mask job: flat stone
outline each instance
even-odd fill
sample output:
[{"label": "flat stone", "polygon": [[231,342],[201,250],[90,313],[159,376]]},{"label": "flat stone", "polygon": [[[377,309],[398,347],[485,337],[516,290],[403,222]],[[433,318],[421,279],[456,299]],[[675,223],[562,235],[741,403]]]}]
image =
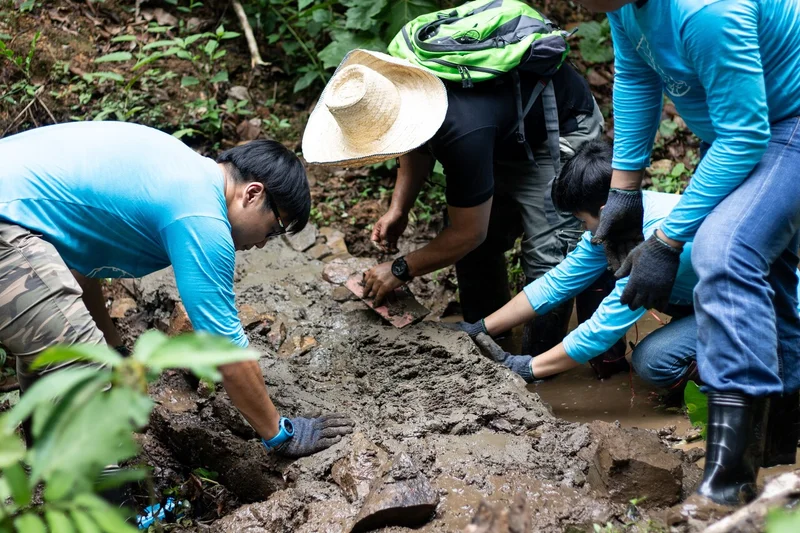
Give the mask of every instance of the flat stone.
[{"label": "flat stone", "polygon": [[261,134],[262,130],[261,127],[262,123],[261,119],[255,118],[251,119],[243,119],[237,126],[236,131],[241,141],[249,141],[257,139]]},{"label": "flat stone", "polygon": [[132,298],[118,298],[113,301],[109,312],[110,318],[120,319],[124,317],[127,313],[129,311],[137,308],[137,302]]},{"label": "flat stone", "polygon": [[184,306],[181,302],[176,302],[172,313],[170,317],[168,331],[167,329],[167,334],[171,336],[177,335],[183,333],[191,332],[193,330],[192,325]]},{"label": "flat stone", "polygon": [[433,488],[428,480],[413,463],[408,455],[400,452],[391,464],[385,476],[373,484],[364,504],[355,520],[351,533],[363,532],[385,527],[394,526],[417,528],[428,522],[433,516],[440,499],[438,491]]},{"label": "flat stone", "polygon": [[340,235],[342,236],[331,237],[327,239],[327,246],[331,249],[334,254],[349,254],[344,238],[344,235]]},{"label": "flat stone", "polygon": [[381,467],[387,463],[388,459],[387,453],[368,439],[362,432],[353,434],[349,445],[349,454],[333,463],[331,470],[331,477],[344,493],[346,498],[352,503],[362,503],[369,493],[371,484],[374,479],[382,475]]},{"label": "flat stone", "polygon": [[331,255],[332,251],[326,244],[322,243],[311,247],[306,253],[311,257],[316,260],[321,260],[327,256]]},{"label": "flat stone", "polygon": [[339,302],[343,302],[355,299],[355,295],[345,286],[340,286],[333,289],[331,295],[334,301]]},{"label": "flat stone", "polygon": [[345,283],[349,277],[358,272],[364,272],[370,268],[375,264],[375,260],[366,258],[356,258],[351,257],[347,258],[338,258],[330,262],[323,268],[322,278],[329,282],[337,285],[341,285]]},{"label": "flat stone", "polygon": [[268,313],[262,313],[256,310],[252,305],[246,304],[239,305],[238,315],[244,329],[249,330],[263,323],[270,323],[275,321],[275,316]]},{"label": "flat stone", "polygon": [[283,236],[285,240],[294,250],[301,252],[305,251],[315,245],[317,234],[317,230],[315,226],[309,223],[299,233],[291,235],[288,234]]},{"label": "flat stone", "polygon": [[344,239],[344,233],[330,226],[326,226],[319,229],[319,235],[323,237],[327,240],[335,239],[339,238]]},{"label": "flat stone", "polygon": [[293,335],[284,342],[280,347],[278,351],[278,355],[284,357],[298,357],[306,353],[318,345],[318,343],[314,337],[308,336]]},{"label": "flat stone", "polygon": [[598,444],[591,462],[587,479],[592,488],[607,496],[613,501],[624,504],[635,498],[640,500],[643,507],[670,506],[680,501],[683,477],[682,462],[678,454],[668,449],[655,433],[635,428],[623,428],[604,422],[596,421],[589,425],[592,436],[591,441]]},{"label": "flat stone", "polygon": [[250,100],[248,89],[244,86],[232,86],[228,91],[228,96],[233,99],[243,101]]},{"label": "flat stone", "polygon": [[278,350],[284,342],[286,338],[286,326],[282,320],[275,323],[267,335],[267,339],[269,343],[273,348],[273,349]]}]

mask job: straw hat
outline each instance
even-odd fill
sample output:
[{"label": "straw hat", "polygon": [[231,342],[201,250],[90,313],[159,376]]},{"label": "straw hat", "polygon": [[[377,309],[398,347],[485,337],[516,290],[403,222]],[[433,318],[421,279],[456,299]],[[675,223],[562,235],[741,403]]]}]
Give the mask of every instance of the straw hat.
[{"label": "straw hat", "polygon": [[357,49],[346,56],[324,90],[308,121],[302,140],[303,156],[308,163],[343,166],[360,166],[376,163],[397,157],[418,147],[430,139],[443,123],[447,108],[447,97],[444,85],[434,74],[405,60],[381,53]]}]

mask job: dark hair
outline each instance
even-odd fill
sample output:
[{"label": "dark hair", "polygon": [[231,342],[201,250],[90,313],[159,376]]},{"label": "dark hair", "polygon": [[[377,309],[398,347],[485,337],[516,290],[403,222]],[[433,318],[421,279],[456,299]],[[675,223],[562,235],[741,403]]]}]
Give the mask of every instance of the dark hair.
[{"label": "dark hair", "polygon": [[[282,144],[273,140],[255,140],[224,151],[217,157],[217,163],[230,163],[232,177],[238,182],[261,182],[266,190],[267,198],[271,198],[277,206],[287,214],[289,221],[287,229],[290,233],[296,233],[302,230],[307,223],[310,214],[311,202],[309,185],[305,170],[297,155]],[[272,209],[268,203],[264,207]]]},{"label": "dark hair", "polygon": [[553,204],[558,211],[564,214],[572,214],[579,211],[587,212],[594,216],[599,216],[600,210],[607,200],[611,182],[613,149],[610,144],[599,140],[595,140],[585,143],[570,160],[566,162],[558,178],[553,181],[551,195]]}]

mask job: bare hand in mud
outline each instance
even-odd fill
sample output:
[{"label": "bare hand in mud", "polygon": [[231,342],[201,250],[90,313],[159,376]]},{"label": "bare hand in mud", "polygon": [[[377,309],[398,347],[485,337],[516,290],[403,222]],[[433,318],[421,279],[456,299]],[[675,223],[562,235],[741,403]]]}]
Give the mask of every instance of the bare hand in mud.
[{"label": "bare hand in mud", "polygon": [[363,282],[364,288],[363,296],[366,298],[374,298],[373,304],[375,307],[380,306],[387,297],[397,288],[403,285],[403,281],[394,276],[391,271],[392,262],[385,262],[374,267],[365,273]]},{"label": "bare hand in mud", "polygon": [[394,253],[398,252],[397,243],[408,223],[408,215],[400,212],[396,212],[390,209],[387,213],[382,216],[376,223],[372,231],[371,240],[377,248],[386,253]]},{"label": "bare hand in mud", "polygon": [[294,430],[294,436],[275,451],[280,455],[291,458],[297,458],[311,455],[328,448],[341,440],[343,436],[352,433],[354,424],[353,420],[343,414],[336,413],[314,418],[299,417],[291,419]]}]

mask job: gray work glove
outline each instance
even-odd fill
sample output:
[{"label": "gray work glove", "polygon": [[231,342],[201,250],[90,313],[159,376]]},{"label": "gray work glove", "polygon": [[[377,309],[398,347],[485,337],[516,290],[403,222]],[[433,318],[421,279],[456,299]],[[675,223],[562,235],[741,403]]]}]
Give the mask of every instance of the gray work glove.
[{"label": "gray work glove", "polygon": [[476,338],[479,333],[488,334],[485,325],[484,320],[482,319],[474,323],[471,323],[464,321],[453,323],[441,323],[442,326],[453,331],[461,331],[467,333],[472,339]]},{"label": "gray work glove", "polygon": [[621,303],[628,305],[631,310],[641,308],[662,310],[666,308],[676,277],[680,262],[681,249],[671,246],[653,234],[650,238],[632,251],[615,275],[618,279],[630,275],[627,285],[620,298]]},{"label": "gray work glove", "polygon": [[279,447],[275,448],[274,452],[280,455],[291,458],[297,458],[314,454],[327,448],[339,442],[343,436],[352,433],[354,422],[345,415],[336,413],[326,415],[316,418],[307,418],[301,417],[290,419],[294,429],[294,436]]},{"label": "gray work glove", "polygon": [[595,244],[602,244],[610,269],[615,272],[620,269],[623,262],[631,251],[644,240],[643,235],[643,199],[641,190],[632,191],[611,188],[609,193],[607,201],[600,213],[599,224],[591,242]]}]

